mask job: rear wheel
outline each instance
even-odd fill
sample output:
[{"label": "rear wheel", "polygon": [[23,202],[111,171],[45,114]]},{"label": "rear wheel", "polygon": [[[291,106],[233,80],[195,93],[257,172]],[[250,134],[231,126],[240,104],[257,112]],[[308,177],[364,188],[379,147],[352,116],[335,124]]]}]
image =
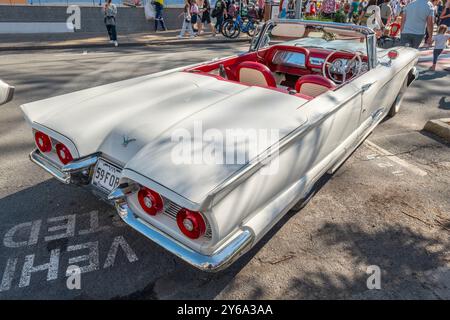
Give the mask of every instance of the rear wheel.
[{"label": "rear wheel", "polygon": [[241,31],[238,25],[237,27],[235,23],[233,20],[229,20],[224,23],[222,29],[222,33],[225,37],[234,39],[238,37]]},{"label": "rear wheel", "polygon": [[397,96],[397,97],[388,113],[389,116],[392,117],[396,115],[399,112],[402,101],[403,101],[404,95],[408,86],[407,87],[407,83],[408,79],[405,79],[404,83],[403,83],[398,95]]}]

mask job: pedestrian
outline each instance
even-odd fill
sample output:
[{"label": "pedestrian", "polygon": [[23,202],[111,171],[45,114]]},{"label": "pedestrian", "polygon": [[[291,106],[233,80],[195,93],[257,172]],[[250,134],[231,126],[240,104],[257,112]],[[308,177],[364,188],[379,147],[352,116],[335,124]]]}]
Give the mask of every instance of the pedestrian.
[{"label": "pedestrian", "polygon": [[438,59],[440,55],[447,46],[447,42],[448,43],[450,38],[450,34],[447,33],[448,29],[448,25],[441,24],[438,29],[438,31],[436,35],[432,38],[432,40],[435,44],[435,46],[433,52],[433,64],[430,70],[436,70],[436,66]]},{"label": "pedestrian", "polygon": [[[429,35],[433,35],[434,19],[434,8],[432,4],[429,0],[415,0],[404,7],[401,14],[402,18],[401,38],[400,43],[403,46],[409,46],[418,49],[424,38],[427,30]],[[428,38],[427,44],[431,45],[432,36]]]},{"label": "pedestrian", "polygon": [[214,27],[217,33],[218,33],[222,32],[222,28],[225,16],[226,18],[227,16],[227,8],[226,3],[222,0],[217,0],[214,8],[212,12],[212,17],[217,19]]},{"label": "pedestrian", "polygon": [[265,0],[257,0],[258,12],[259,19],[261,22],[264,18],[264,12],[265,4]]},{"label": "pedestrian", "polygon": [[295,0],[290,0],[288,1],[287,12],[287,18],[290,19],[295,19]]},{"label": "pedestrian", "polygon": [[359,0],[353,0],[351,3],[351,9],[349,15],[349,22],[352,23],[354,22],[356,16],[357,17],[358,15],[360,3]]},{"label": "pedestrian", "polygon": [[198,34],[199,26],[198,28],[199,16],[199,8],[197,4],[197,0],[191,0],[191,21],[193,30],[196,36]]},{"label": "pedestrian", "polygon": [[440,24],[443,24],[449,27],[450,27],[450,0],[447,0],[447,1],[443,10],[440,16]]},{"label": "pedestrian", "polygon": [[365,26],[367,26],[376,31],[380,31],[383,29],[384,25],[381,19],[381,12],[380,8],[376,4],[376,0],[372,0],[368,1],[367,6],[363,8],[359,17],[359,24]]},{"label": "pedestrian", "polygon": [[320,10],[320,13],[321,11],[323,17],[328,18],[332,18],[336,11],[336,1],[334,0],[324,0],[322,3]]},{"label": "pedestrian", "polygon": [[110,43],[114,43],[114,44],[117,48],[118,44],[117,37],[116,25],[116,22],[117,8],[114,4],[110,2],[113,0],[106,0],[106,1],[103,7],[104,17],[104,22],[107,29],[108,35],[109,35]]},{"label": "pedestrian", "polygon": [[201,22],[199,25],[199,34],[203,33],[202,29],[208,25],[210,26],[212,33],[213,36],[216,36],[216,32],[211,20],[211,9],[210,0],[204,0],[202,5],[201,8]]},{"label": "pedestrian", "polygon": [[158,27],[158,22],[159,22],[163,31],[167,31],[167,29],[165,25],[164,20],[162,15],[164,7],[164,0],[153,0],[152,3],[154,5],[155,9],[155,22],[154,24],[155,28],[155,32],[157,31]]},{"label": "pedestrian", "polygon": [[185,0],[183,11],[179,16],[183,16],[183,22],[181,30],[179,35],[178,38],[183,38],[187,29],[188,33],[189,31],[190,37],[190,38],[194,38],[195,36],[193,29],[192,30],[191,15],[190,11],[191,5],[191,0]]},{"label": "pedestrian", "polygon": [[384,1],[380,6],[380,16],[382,21],[384,25],[389,25],[391,21],[392,14],[393,12],[390,3],[391,0],[384,0]]}]

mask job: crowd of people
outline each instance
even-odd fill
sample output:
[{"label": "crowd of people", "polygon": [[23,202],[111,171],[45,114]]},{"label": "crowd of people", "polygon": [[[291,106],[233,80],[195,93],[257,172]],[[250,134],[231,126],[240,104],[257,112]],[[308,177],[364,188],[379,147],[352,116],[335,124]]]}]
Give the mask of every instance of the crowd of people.
[{"label": "crowd of people", "polygon": [[[253,1],[243,0],[240,2],[236,0],[216,0],[213,7],[211,4],[210,0],[185,0],[182,15],[183,19],[181,31],[179,37],[182,38],[188,31],[190,38],[202,35],[204,27],[210,27],[213,36],[222,31],[222,26],[226,20],[236,18],[238,14],[240,14],[248,19],[255,20],[262,20],[263,18],[265,1],[261,0]],[[215,18],[215,24],[212,23],[212,18]]]},{"label": "crowd of people", "polygon": [[[300,11],[302,16],[311,19],[329,20],[339,22],[358,24],[368,26],[376,32],[377,38],[381,41],[386,38],[393,39],[398,39],[400,45],[419,48],[424,40],[427,46],[434,45],[432,70],[435,70],[439,57],[447,46],[450,36],[447,31],[450,24],[450,0],[304,0]],[[179,38],[185,37],[186,31],[191,38],[202,35],[206,28],[210,29],[213,36],[221,32],[224,22],[230,19],[235,19],[238,15],[254,21],[264,19],[265,0],[185,0],[183,10],[179,17],[183,18]],[[105,22],[111,42],[118,46],[115,24],[115,17],[117,10],[110,0],[107,0],[104,6]],[[295,0],[280,0],[278,17],[284,19],[295,18],[298,14],[295,6],[299,3]],[[149,0],[154,7],[155,11],[154,29],[158,32],[158,25],[163,30],[167,30],[163,18],[164,0]],[[437,33],[433,34],[436,25]]]}]

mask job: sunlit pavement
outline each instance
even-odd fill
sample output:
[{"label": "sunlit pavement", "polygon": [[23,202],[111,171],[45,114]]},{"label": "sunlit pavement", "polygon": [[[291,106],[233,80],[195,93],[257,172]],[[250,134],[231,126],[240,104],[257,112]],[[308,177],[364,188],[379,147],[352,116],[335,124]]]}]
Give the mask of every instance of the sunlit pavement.
[{"label": "sunlit pavement", "polygon": [[[121,223],[114,210],[84,190],[60,184],[30,162],[27,155],[34,147],[30,130],[25,124],[18,106],[23,103],[209,59],[246,50],[246,46],[203,45],[195,46],[54,51],[3,54],[0,64],[0,78],[17,87],[15,100],[0,109],[0,299],[47,298],[65,299],[112,298],[159,299],[172,298],[208,299],[221,298],[319,299],[332,298],[450,298],[449,245],[450,219],[450,145],[421,130],[428,119],[449,117],[450,103],[449,97],[450,75],[446,71],[428,72],[427,60],[419,64],[421,78],[409,89],[400,113],[394,118],[385,120],[368,139],[323,187],[303,210],[289,214],[250,252],[230,268],[218,274],[208,274],[195,270]],[[67,290],[65,272],[70,264],[84,266],[80,290]],[[366,285],[367,267],[377,265],[381,271],[381,290],[369,290]],[[68,228],[57,229],[62,224]]]}]

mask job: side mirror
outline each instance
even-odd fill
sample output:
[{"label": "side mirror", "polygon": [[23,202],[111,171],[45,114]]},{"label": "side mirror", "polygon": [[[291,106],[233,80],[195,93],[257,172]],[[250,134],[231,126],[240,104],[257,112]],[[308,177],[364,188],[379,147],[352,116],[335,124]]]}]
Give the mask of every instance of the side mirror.
[{"label": "side mirror", "polygon": [[14,93],[15,88],[0,80],[0,105],[1,105],[5,104],[13,99]]}]

